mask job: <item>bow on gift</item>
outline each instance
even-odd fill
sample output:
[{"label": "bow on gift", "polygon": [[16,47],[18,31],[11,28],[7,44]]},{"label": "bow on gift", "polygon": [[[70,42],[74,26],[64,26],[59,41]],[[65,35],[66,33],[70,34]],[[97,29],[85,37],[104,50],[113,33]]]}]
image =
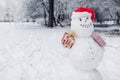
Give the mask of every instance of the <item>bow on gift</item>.
[{"label": "bow on gift", "polygon": [[61,41],[61,42],[63,46],[68,48],[72,48],[72,47],[75,42],[75,34],[74,33],[70,31],[71,32],[65,32]]}]

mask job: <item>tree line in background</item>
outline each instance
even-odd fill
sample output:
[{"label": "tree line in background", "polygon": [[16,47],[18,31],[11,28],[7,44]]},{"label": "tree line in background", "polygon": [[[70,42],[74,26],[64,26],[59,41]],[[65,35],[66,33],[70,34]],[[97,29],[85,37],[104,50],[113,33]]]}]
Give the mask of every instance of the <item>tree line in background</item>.
[{"label": "tree line in background", "polygon": [[[54,24],[57,25],[55,24],[60,24],[61,26],[64,25],[70,25],[71,15],[72,15],[72,11],[78,7],[82,6],[89,7],[93,8],[95,11],[95,22],[99,23],[100,24],[108,23],[120,25],[120,0],[54,0]],[[25,2],[29,4],[25,5],[27,6],[26,11],[26,17],[34,19],[40,19],[38,18],[42,17],[44,18],[44,22],[46,22],[43,24],[47,25],[49,20],[48,21],[49,13],[49,2],[52,0],[32,0]]]},{"label": "tree line in background", "polygon": [[[72,15],[72,11],[78,7],[82,6],[89,7],[93,8],[95,11],[95,22],[101,24],[106,23],[104,22],[108,23],[109,22],[115,24],[120,25],[120,0],[54,0],[54,15],[53,19],[54,25],[62,25],[60,26],[66,25],[70,25],[71,15]],[[18,20],[25,22],[34,22],[38,21],[39,22],[41,18],[44,18],[44,24],[47,26],[49,22],[48,23],[49,19],[49,10],[50,4],[49,4],[51,0],[22,0],[22,4],[20,8],[19,7],[20,11],[19,9],[18,13],[16,8],[16,13],[17,14],[12,14],[11,10],[12,12],[11,8],[8,7],[5,14],[4,15],[5,17],[3,18],[7,21],[20,21]],[[14,10],[13,12],[14,13]]]}]

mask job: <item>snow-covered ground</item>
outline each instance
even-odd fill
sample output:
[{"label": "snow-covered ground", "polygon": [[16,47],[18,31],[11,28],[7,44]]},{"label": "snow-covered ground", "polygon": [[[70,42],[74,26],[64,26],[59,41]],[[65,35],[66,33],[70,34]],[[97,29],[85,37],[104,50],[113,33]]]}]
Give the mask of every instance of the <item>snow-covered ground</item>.
[{"label": "snow-covered ground", "polygon": [[[0,23],[0,80],[65,80],[62,78],[66,78],[66,80],[73,80],[71,79],[78,75],[76,72],[74,72],[68,62],[67,57],[69,54],[70,49],[67,49],[62,46],[61,45],[60,40],[61,42],[61,37],[63,36],[64,32],[69,30],[69,28],[56,28],[50,29],[52,28],[46,28],[38,24],[26,23]],[[105,46],[105,51],[103,61],[99,67],[98,68],[102,75],[104,80],[120,80],[120,37],[118,36],[104,35],[106,34],[101,33],[100,35],[104,38],[107,44],[106,48]]]}]

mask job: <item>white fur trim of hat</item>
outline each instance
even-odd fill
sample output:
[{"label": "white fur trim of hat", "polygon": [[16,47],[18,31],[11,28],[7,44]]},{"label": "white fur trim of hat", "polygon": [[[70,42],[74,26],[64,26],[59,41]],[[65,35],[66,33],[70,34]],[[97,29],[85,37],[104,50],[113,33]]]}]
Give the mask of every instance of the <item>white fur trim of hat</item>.
[{"label": "white fur trim of hat", "polygon": [[83,17],[87,17],[91,18],[92,15],[90,13],[86,12],[77,12],[73,11],[72,14],[71,19],[77,19]]}]

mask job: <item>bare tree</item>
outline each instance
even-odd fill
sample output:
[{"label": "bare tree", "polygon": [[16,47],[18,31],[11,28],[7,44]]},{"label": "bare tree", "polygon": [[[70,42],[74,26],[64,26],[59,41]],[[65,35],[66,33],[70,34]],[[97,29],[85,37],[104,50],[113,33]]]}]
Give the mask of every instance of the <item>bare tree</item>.
[{"label": "bare tree", "polygon": [[119,26],[120,24],[120,12],[117,11],[116,13],[117,19],[117,21],[116,21]]},{"label": "bare tree", "polygon": [[48,23],[48,27],[54,27],[53,23],[54,13],[54,0],[49,0],[49,18]]},{"label": "bare tree", "polygon": [[118,5],[119,6],[120,6],[119,3],[120,5],[120,0],[114,0]]},{"label": "bare tree", "polygon": [[42,0],[26,0],[24,3],[23,9],[24,7],[25,9],[25,17],[28,19],[32,18],[30,19],[36,19],[42,17],[43,17],[44,11],[44,9],[41,3],[42,3]]}]

